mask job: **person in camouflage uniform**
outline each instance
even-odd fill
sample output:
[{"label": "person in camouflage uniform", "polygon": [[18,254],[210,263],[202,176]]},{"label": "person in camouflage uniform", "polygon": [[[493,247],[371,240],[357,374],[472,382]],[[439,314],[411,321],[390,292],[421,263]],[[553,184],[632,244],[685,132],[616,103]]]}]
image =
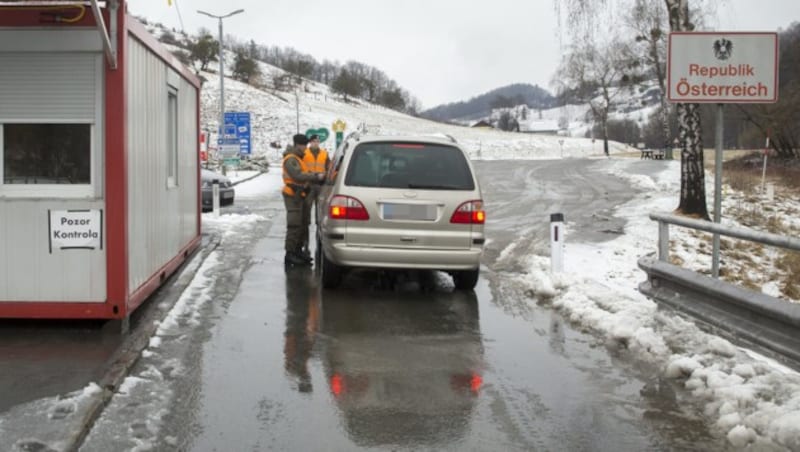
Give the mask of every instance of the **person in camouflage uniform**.
[{"label": "person in camouflage uniform", "polygon": [[285,239],[285,265],[310,265],[312,259],[302,253],[303,239],[308,233],[308,226],[303,220],[304,206],[312,183],[320,181],[325,175],[315,173],[308,168],[303,161],[304,152],[309,140],[304,134],[298,134],[293,137],[293,145],[285,151],[282,165],[284,186],[283,185],[282,193],[286,210],[287,228]]}]

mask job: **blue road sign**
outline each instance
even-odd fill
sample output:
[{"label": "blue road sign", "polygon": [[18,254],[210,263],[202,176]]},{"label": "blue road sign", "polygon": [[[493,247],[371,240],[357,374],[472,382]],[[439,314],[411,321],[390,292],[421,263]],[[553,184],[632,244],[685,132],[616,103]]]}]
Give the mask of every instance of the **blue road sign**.
[{"label": "blue road sign", "polygon": [[251,155],[251,149],[250,114],[250,112],[226,112],[224,116],[225,124],[225,136],[223,139],[228,143],[238,143],[240,155]]}]

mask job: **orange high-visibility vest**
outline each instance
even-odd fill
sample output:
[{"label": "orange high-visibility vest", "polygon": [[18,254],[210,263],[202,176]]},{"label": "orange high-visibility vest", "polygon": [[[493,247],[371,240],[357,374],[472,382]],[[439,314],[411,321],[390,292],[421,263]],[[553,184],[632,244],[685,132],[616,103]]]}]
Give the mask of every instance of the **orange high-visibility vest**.
[{"label": "orange high-visibility vest", "polygon": [[316,158],[310,148],[306,148],[305,153],[304,151],[303,161],[310,170],[316,173],[326,173],[326,164],[328,160],[328,154],[324,149],[320,148]]},{"label": "orange high-visibility vest", "polygon": [[288,158],[296,158],[300,164],[302,172],[309,172],[309,169],[304,160],[293,154],[287,154],[282,161],[282,173],[284,185],[282,192],[293,197],[298,190],[302,198],[306,196],[305,188],[307,183],[300,182],[293,180],[287,171],[285,165]]}]

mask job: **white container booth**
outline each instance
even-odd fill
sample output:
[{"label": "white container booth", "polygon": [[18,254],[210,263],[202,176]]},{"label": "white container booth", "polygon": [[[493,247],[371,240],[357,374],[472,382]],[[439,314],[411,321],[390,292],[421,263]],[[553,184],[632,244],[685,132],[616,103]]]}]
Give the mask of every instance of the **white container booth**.
[{"label": "white container booth", "polygon": [[75,318],[124,319],[146,299],[187,259],[200,243],[199,151],[199,80],[127,13],[124,0],[68,2],[21,2],[0,4],[0,223],[0,318]]}]

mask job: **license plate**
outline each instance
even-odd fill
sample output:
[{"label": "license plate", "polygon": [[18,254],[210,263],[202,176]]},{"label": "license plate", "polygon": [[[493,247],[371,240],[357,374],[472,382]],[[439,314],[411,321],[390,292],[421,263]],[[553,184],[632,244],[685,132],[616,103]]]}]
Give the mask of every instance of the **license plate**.
[{"label": "license plate", "polygon": [[407,220],[430,221],[436,220],[437,209],[435,205],[398,204],[386,203],[388,204],[383,204],[383,218],[387,220]]}]

